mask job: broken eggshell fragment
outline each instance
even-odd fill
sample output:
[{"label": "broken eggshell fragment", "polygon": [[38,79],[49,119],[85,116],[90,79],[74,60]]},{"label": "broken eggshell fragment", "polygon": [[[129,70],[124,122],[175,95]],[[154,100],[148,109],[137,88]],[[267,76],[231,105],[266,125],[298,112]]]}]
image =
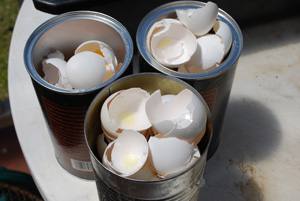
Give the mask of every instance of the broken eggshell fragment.
[{"label": "broken eggshell fragment", "polygon": [[100,117],[101,117],[102,127],[104,132],[110,141],[116,139],[123,130],[128,129],[135,130],[143,134],[147,139],[149,136],[149,129],[151,125],[146,114],[145,107],[146,102],[150,94],[146,91],[142,89],[138,88],[132,88],[120,91],[113,94],[107,99],[102,106]]},{"label": "broken eggshell fragment", "polygon": [[66,74],[65,70],[67,63],[64,59],[64,55],[59,51],[52,53],[49,54],[47,58],[42,61],[42,69],[44,73],[44,80],[50,83],[51,84],[61,88],[72,89],[72,87],[68,81],[67,77],[66,79]]},{"label": "broken eggshell fragment", "polygon": [[184,27],[178,20],[172,19],[164,19],[157,22],[152,25],[148,34],[148,40],[149,48],[154,58],[163,65],[167,66],[171,68],[175,68],[189,61],[191,57],[195,52],[197,47],[196,38],[193,33]]},{"label": "broken eggshell fragment", "polygon": [[215,33],[216,34],[222,38],[223,43],[225,47],[225,50],[224,55],[226,55],[231,47],[232,43],[232,33],[229,26],[224,22],[220,20],[216,20],[216,22],[213,27],[213,30]]},{"label": "broken eggshell fragment", "polygon": [[196,9],[187,9],[182,10],[180,9],[175,11],[179,20],[180,21],[192,32],[197,36],[200,36],[205,34],[208,33],[215,23],[218,13],[218,5],[212,2],[207,2],[207,3],[204,7]]},{"label": "broken eggshell fragment", "polygon": [[148,158],[148,154],[149,150],[147,141],[145,137],[136,131],[130,130],[124,130],[115,141],[111,142],[107,147],[104,153],[103,158],[103,164],[110,169],[121,176],[127,177],[132,175],[139,171],[145,164]]},{"label": "broken eggshell fragment", "polygon": [[148,118],[152,125],[157,131],[160,134],[167,136],[180,138],[196,144],[200,141],[204,134],[206,129],[206,123],[207,119],[205,109],[201,101],[188,89],[184,89],[178,94],[169,101],[164,103],[163,103],[161,94],[160,90],[155,91],[148,99],[146,106],[146,111]]},{"label": "broken eggshell fragment", "polygon": [[113,76],[116,73],[118,64],[117,59],[112,48],[105,43],[101,41],[94,40],[90,40],[88,41],[87,41],[78,46],[76,50],[75,49],[75,54],[86,51],[90,51],[98,54],[103,57],[105,61],[106,71],[106,73],[103,82],[107,80]]},{"label": "broken eggshell fragment", "polygon": [[184,140],[179,139],[175,137],[159,137],[155,136],[150,138],[148,142],[150,151],[149,158],[152,167],[157,174],[158,177],[163,178],[170,177],[174,175],[178,174],[183,171],[191,165],[197,160],[194,160],[200,157],[200,153],[198,147],[191,144]]}]

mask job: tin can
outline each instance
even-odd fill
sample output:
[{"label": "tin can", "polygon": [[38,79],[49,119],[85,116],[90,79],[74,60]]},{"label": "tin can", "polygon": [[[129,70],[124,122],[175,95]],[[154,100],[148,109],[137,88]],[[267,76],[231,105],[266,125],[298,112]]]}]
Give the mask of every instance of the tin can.
[{"label": "tin can", "polygon": [[[87,112],[85,122],[85,137],[90,151],[91,161],[94,169],[95,179],[100,200],[183,200],[198,200],[199,191],[203,183],[202,177],[204,172],[207,154],[212,135],[212,122],[210,112],[207,105],[198,92],[192,87],[183,81],[172,76],[169,76],[158,73],[141,73],[127,76],[117,80],[103,89],[95,98],[91,104]],[[170,178],[154,181],[136,180],[122,177],[108,169],[103,165],[97,151],[97,138],[99,134],[103,133],[101,126],[100,114],[101,108],[105,100],[112,94],[118,91],[128,89],[134,87],[142,88],[150,93],[160,89],[162,94],[177,94],[182,90],[187,88],[193,92],[205,106],[207,117],[206,133],[198,145],[201,153],[201,156],[196,163],[183,172]]]},{"label": "tin can", "polygon": [[[125,27],[113,18],[104,14],[90,11],[76,11],[59,15],[52,18],[42,24],[32,33],[27,42],[24,51],[24,62],[31,79],[48,126],[56,157],[60,165],[70,173],[81,178],[89,179],[93,179],[92,167],[89,156],[89,152],[84,139],[84,118],[89,105],[97,93],[104,87],[129,72],[133,53],[133,42],[128,32]],[[51,52],[57,50],[61,51],[67,60],[73,55],[76,48],[82,43],[89,40],[98,40],[107,44],[113,49],[118,61],[124,63],[112,78],[97,86],[89,88],[77,90],[69,90],[56,87],[50,84],[43,79],[41,61],[45,57]]]},{"label": "tin can", "polygon": [[146,43],[148,31],[153,24],[158,21],[165,18],[176,18],[176,9],[183,9],[200,8],[206,5],[205,3],[197,1],[179,1],[165,4],[154,9],[143,18],[138,27],[136,37],[137,46],[139,51],[139,57],[140,72],[158,72],[179,78],[190,84],[192,86],[201,94],[207,103],[211,111],[212,115],[214,133],[211,144],[209,149],[208,158],[212,157],[216,150],[220,141],[220,135],[225,114],[238,61],[243,45],[242,33],[238,25],[234,20],[234,19],[221,9],[219,9],[218,18],[229,26],[232,33],[233,40],[231,49],[226,59],[219,67],[204,73],[194,74],[187,74],[178,72],[165,67],[156,61],[151,54]]}]

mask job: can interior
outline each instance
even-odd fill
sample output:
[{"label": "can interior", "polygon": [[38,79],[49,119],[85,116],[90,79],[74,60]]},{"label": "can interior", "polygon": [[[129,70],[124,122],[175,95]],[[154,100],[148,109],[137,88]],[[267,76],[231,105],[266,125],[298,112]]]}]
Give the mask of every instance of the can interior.
[{"label": "can interior", "polygon": [[61,51],[64,54],[66,62],[72,56],[73,56],[76,48],[82,43],[89,40],[98,40],[103,42],[109,45],[113,49],[118,61],[119,62],[123,62],[125,58],[126,49],[125,44],[121,35],[110,25],[105,21],[99,21],[91,19],[74,19],[70,18],[70,19],[63,21],[57,21],[54,25],[50,24],[46,25],[45,30],[37,40],[34,46],[32,53],[32,61],[35,68],[40,75],[40,76],[44,76],[41,69],[41,62],[48,54],[57,50]]}]

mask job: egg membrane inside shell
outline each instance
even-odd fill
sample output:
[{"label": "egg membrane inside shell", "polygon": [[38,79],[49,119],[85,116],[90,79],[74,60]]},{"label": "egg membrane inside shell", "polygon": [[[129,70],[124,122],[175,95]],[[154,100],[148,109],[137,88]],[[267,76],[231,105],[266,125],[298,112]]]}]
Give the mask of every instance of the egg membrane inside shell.
[{"label": "egg membrane inside shell", "polygon": [[178,20],[170,19],[164,19],[152,25],[154,26],[149,30],[155,30],[155,28],[160,28],[154,33],[149,32],[150,36],[149,40],[150,46],[150,50],[155,59],[162,64],[166,66],[171,68],[175,68],[189,61],[191,57],[195,52],[197,47],[196,38],[193,33],[184,27]]},{"label": "egg membrane inside shell", "polygon": [[116,72],[117,70],[118,62],[116,57],[112,48],[105,43],[101,41],[93,40],[89,40],[91,41],[87,41],[78,46],[79,47],[75,50],[75,54],[86,51],[90,51],[98,54],[103,57],[105,61],[106,71],[106,73],[103,82],[107,80],[113,76]]},{"label": "egg membrane inside shell", "polygon": [[218,12],[218,5],[212,2],[207,2],[207,3],[204,7],[196,9],[176,10],[176,13],[179,20],[190,30],[197,36],[200,36],[205,34],[208,33],[213,26],[217,18]]},{"label": "egg membrane inside shell", "polygon": [[108,146],[112,148],[109,152],[105,152],[103,157],[110,168],[111,168],[116,172],[123,176],[129,176],[135,173],[141,169],[144,165],[147,160],[148,156],[148,144],[144,136],[137,132],[132,130],[124,130],[119,136],[113,143],[113,146]]},{"label": "egg membrane inside shell", "polygon": [[130,129],[138,131],[143,134],[147,137],[148,133],[148,129],[151,127],[151,123],[149,121],[145,111],[145,105],[146,101],[150,95],[148,92],[139,88],[132,88],[120,91],[115,93],[106,100],[103,105],[101,111],[101,120],[103,128],[110,134],[112,138],[116,138],[121,131],[126,129]]},{"label": "egg membrane inside shell", "polygon": [[160,90],[155,91],[149,98],[146,104],[146,111],[148,118],[152,125],[160,134],[168,136],[176,137],[190,141],[195,141],[195,143],[198,143],[204,134],[206,128],[206,124],[207,118],[205,109],[201,101],[188,89],[184,89],[178,94],[174,97],[168,102],[163,103],[161,95]]},{"label": "egg membrane inside shell", "polygon": [[148,142],[150,151],[150,161],[153,168],[155,172],[157,172],[158,176],[162,178],[170,177],[171,176],[177,174],[182,171],[186,169],[192,163],[190,162],[195,162],[194,158],[195,159],[200,157],[200,153],[197,147],[183,140],[181,140],[175,137],[168,137],[164,138],[154,137],[150,137]]}]

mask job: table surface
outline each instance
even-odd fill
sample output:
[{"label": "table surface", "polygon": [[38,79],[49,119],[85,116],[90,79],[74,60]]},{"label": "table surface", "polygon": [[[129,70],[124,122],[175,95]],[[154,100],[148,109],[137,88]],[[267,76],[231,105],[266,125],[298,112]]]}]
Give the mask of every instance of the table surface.
[{"label": "table surface", "polygon": [[[239,61],[221,135],[221,141],[217,152],[207,163],[204,177],[206,184],[201,190],[199,200],[264,200],[268,201],[285,200],[298,200],[300,195],[300,131],[300,80],[300,16],[293,17],[243,28],[244,48]],[[43,115],[30,79],[23,62],[23,49],[28,38],[35,28],[53,16],[36,10],[31,0],[25,0],[20,10],[12,37],[9,60],[8,77],[11,109],[16,130],[21,147],[33,177],[41,193],[45,200],[65,201],[70,200],[74,201],[97,200],[97,194],[95,182],[78,178],[65,171],[57,162]]]}]

